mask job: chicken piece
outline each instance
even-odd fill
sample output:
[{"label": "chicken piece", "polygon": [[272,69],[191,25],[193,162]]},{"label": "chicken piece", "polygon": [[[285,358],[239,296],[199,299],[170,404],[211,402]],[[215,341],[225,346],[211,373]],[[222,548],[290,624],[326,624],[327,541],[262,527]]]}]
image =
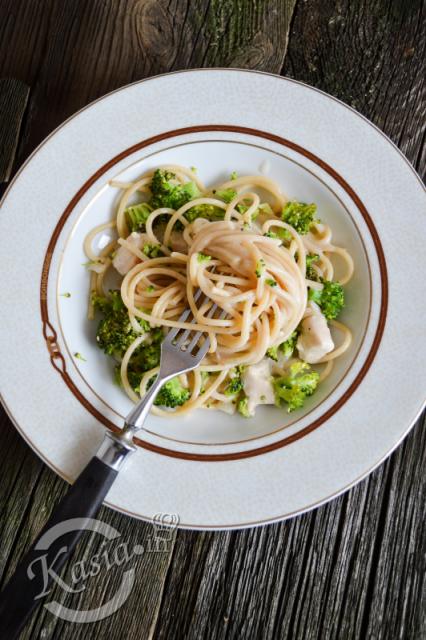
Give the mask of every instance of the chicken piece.
[{"label": "chicken piece", "polygon": [[[113,260],[113,266],[123,276],[127,274],[138,262],[137,256],[130,251],[124,246],[120,246],[117,251]],[[133,232],[127,237],[126,241],[130,244],[134,245],[136,248],[141,249],[145,243],[149,241],[147,234],[142,234],[137,232]]]},{"label": "chicken piece", "polygon": [[263,404],[275,404],[275,396],[272,384],[271,373],[271,367],[272,361],[265,358],[255,365],[251,365],[246,368],[242,376],[244,391],[248,399],[247,409],[250,415],[254,415],[256,406]]},{"label": "chicken piece", "polygon": [[312,314],[303,319],[301,325],[301,332],[298,338],[296,345],[300,358],[304,361],[310,364],[314,364],[320,361],[323,357],[334,349],[334,344],[329,327],[325,318],[317,306],[310,305]]},{"label": "chicken piece", "polygon": [[231,415],[235,414],[236,410],[236,406],[231,401],[229,402],[218,402],[212,406],[213,411],[214,410],[219,410],[230,415]]}]

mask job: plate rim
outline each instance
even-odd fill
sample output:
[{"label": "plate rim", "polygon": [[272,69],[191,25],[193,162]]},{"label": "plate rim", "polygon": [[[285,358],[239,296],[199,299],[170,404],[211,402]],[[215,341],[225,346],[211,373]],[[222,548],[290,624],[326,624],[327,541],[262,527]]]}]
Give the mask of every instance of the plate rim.
[{"label": "plate rim", "polygon": [[[106,172],[126,158],[157,143],[187,135],[218,132],[227,133],[236,133],[270,141],[299,154],[316,165],[325,172],[342,188],[352,201],[361,215],[373,242],[380,275],[380,292],[377,303],[379,313],[371,344],[355,377],[345,391],[339,395],[339,387],[357,360],[360,351],[364,343],[365,335],[351,364],[345,375],[327,397],[335,395],[336,398],[331,406],[294,434],[286,435],[274,442],[230,452],[212,453],[178,450],[147,441],[142,434],[134,438],[135,445],[160,455],[181,459],[205,462],[229,462],[257,456],[285,447],[313,432],[335,415],[356,391],[367,374],[377,355],[385,329],[388,307],[389,288],[387,263],[380,237],[370,213],[357,193],[335,168],[311,151],[292,141],[272,132],[237,125],[221,124],[200,124],[166,131],[139,141],[110,159],[96,170],[74,194],[61,214],[51,234],[46,250],[41,273],[40,295],[41,317],[43,333],[50,356],[50,361],[55,370],[59,372],[64,382],[83,407],[108,429],[116,433],[121,430],[97,408],[91,402],[77,386],[67,371],[67,364],[58,344],[57,340],[61,325],[60,320],[58,332],[49,315],[49,308],[47,294],[51,263],[63,228],[83,196]],[[371,287],[371,268],[368,254],[364,246],[369,267]],[[47,336],[48,328],[53,334]],[[370,315],[372,305],[370,300]]]},{"label": "plate rim", "polygon": [[195,72],[201,72],[205,73],[221,71],[254,74],[271,77],[295,84],[316,92],[334,101],[350,111],[365,122],[390,143],[402,158],[415,176],[423,189],[426,193],[426,188],[419,174],[404,154],[388,135],[383,132],[380,128],[365,116],[350,105],[323,90],[296,79],[275,73],[265,71],[235,67],[207,67],[209,68],[196,67],[196,68],[177,70],[159,74],[140,79],[130,83],[125,84],[102,95],[74,112],[48,134],[35,148],[19,168],[8,185],[0,201],[0,209],[14,183],[30,161],[45,143],[69,122],[83,112],[99,102],[117,93],[133,86],[168,76],[183,74],[189,74]]},{"label": "plate rim", "polygon": [[[303,87],[312,90],[341,105],[364,121],[384,138],[398,153],[420,184],[425,193],[426,188],[417,172],[402,152],[390,138],[373,123],[355,109],[322,90],[297,80],[276,74],[254,70],[217,67],[206,69],[190,69],[161,74],[148,78],[144,78],[118,88],[96,99],[73,114],[52,131],[34,150],[20,167],[5,191],[0,203],[0,208],[5,201],[11,189],[23,171],[45,143],[69,122],[78,115],[98,102],[112,95],[135,85],[162,77],[185,73],[192,73],[196,71],[202,71],[206,74],[215,71],[249,73],[274,77]],[[410,431],[424,408],[426,401],[423,401],[412,420],[407,422],[408,426],[402,432],[396,442],[368,469],[342,488],[308,506],[286,514],[253,522],[214,526],[188,524],[190,525],[180,524],[181,528],[205,530],[223,530],[250,527],[279,521],[310,510],[343,493],[366,477],[390,455],[401,443]],[[25,433],[14,418],[5,401],[3,394],[1,394],[1,399],[7,413],[15,427],[24,439],[42,460],[61,477],[69,481],[69,479],[48,460],[44,456],[28,439]],[[146,521],[148,519],[140,514],[133,513],[106,500],[105,504],[118,511]]]},{"label": "plate rim", "polygon": [[[332,501],[345,493],[368,477],[373,472],[400,446],[419,418],[426,407],[426,399],[410,423],[408,429],[402,434],[397,442],[377,461],[371,467],[342,488],[313,503],[308,505],[302,509],[297,509],[292,512],[261,520],[248,522],[222,525],[199,525],[179,522],[175,528],[185,530],[208,531],[218,531],[241,530],[282,522],[294,517],[305,514]],[[27,435],[21,429],[0,393],[0,400],[10,420],[18,432],[36,455],[57,475],[72,486],[73,481],[50,461],[29,439]],[[117,512],[143,522],[152,523],[152,519],[106,500],[102,504]]]}]

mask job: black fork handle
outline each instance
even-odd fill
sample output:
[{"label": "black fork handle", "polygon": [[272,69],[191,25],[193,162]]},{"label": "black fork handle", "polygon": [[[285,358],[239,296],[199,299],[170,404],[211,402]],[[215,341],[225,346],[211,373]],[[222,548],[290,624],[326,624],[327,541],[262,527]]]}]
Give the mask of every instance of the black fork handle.
[{"label": "black fork handle", "polygon": [[[54,575],[59,573],[64,564],[71,555],[83,533],[90,525],[90,519],[94,518],[114,481],[125,458],[134,450],[134,446],[121,443],[119,439],[108,433],[99,451],[90,461],[64,497],[56,507],[48,521],[20,563],[0,596],[0,640],[14,640],[18,637],[33,610],[41,603],[48,592]],[[112,451],[120,452],[118,458]]]}]

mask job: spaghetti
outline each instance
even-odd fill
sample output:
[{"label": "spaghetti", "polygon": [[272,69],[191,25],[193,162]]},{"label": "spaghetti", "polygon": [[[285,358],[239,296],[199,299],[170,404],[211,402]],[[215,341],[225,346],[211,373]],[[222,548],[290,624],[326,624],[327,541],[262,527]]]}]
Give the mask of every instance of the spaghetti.
[{"label": "spaghetti", "polygon": [[[192,169],[171,165],[148,171],[134,183],[110,183],[121,192],[115,220],[96,227],[86,237],[84,248],[90,262],[91,280],[89,318],[93,318],[96,304],[104,310],[98,299],[109,300],[105,285],[107,273],[115,268],[122,277],[120,296],[131,338],[125,349],[105,348],[105,335],[101,346],[120,361],[118,368],[120,381],[128,396],[137,402],[158,372],[158,363],[151,367],[142,357],[148,346],[151,353],[160,336],[171,327],[202,331],[211,338],[209,352],[198,369],[180,377],[179,384],[185,391],[181,401],[152,409],[159,415],[181,415],[197,408],[221,409],[231,413],[238,408],[243,415],[253,415],[256,405],[274,402],[293,410],[330,373],[334,360],[350,347],[351,331],[334,317],[338,314],[333,306],[355,270],[352,259],[346,250],[333,244],[331,227],[311,217],[315,206],[289,202],[276,182],[264,176],[239,176],[208,190]],[[115,232],[116,236],[97,256],[92,247],[95,237],[106,230]],[[334,256],[345,262],[346,272],[339,283],[334,282]],[[181,322],[177,319],[189,305],[195,322]],[[194,295],[199,288],[209,301],[198,307]],[[339,335],[339,345],[335,347],[329,326]],[[320,374],[310,369],[310,364],[325,365]],[[209,313],[215,303],[218,311]]]}]

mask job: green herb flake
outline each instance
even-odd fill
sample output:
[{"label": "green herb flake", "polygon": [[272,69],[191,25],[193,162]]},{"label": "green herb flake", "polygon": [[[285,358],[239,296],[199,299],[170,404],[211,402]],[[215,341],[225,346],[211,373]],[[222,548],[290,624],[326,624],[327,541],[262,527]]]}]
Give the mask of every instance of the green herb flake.
[{"label": "green herb flake", "polygon": [[198,262],[201,263],[207,262],[211,260],[211,256],[209,255],[204,254],[200,252],[198,252],[197,257]]},{"label": "green herb flake", "polygon": [[276,227],[276,232],[270,231],[266,232],[263,236],[276,239],[278,239],[287,244],[291,243],[292,237],[292,236],[290,232],[286,229],[281,227]]},{"label": "green herb flake", "polygon": [[97,264],[101,263],[101,261],[99,260],[94,261],[90,260],[80,265],[86,267],[88,267]]},{"label": "green herb flake", "polygon": [[263,258],[261,258],[257,263],[256,265],[255,274],[257,278],[260,278],[264,271],[265,267],[265,262]]},{"label": "green herb flake", "polygon": [[229,203],[236,197],[237,193],[236,191],[230,188],[227,189],[214,191],[215,196],[220,199],[224,201],[225,203]]}]

